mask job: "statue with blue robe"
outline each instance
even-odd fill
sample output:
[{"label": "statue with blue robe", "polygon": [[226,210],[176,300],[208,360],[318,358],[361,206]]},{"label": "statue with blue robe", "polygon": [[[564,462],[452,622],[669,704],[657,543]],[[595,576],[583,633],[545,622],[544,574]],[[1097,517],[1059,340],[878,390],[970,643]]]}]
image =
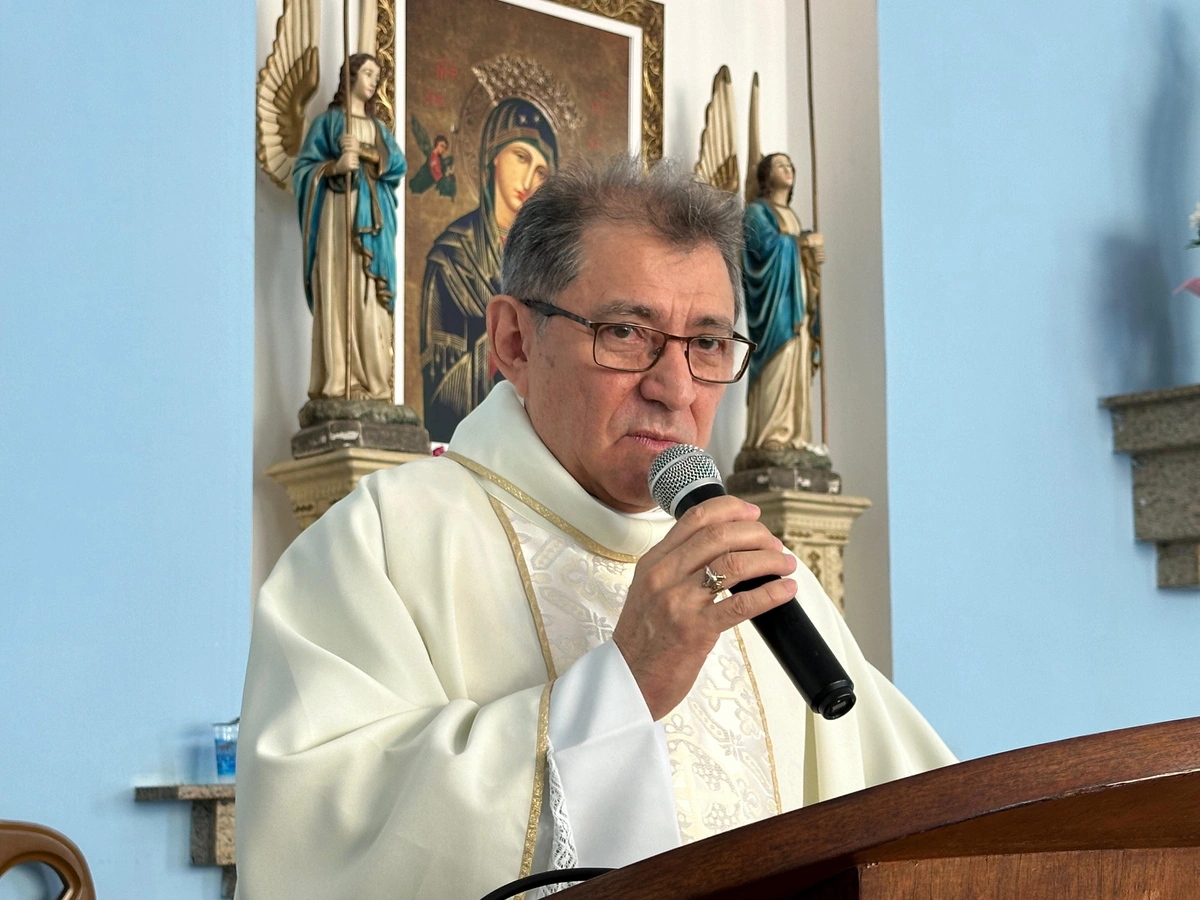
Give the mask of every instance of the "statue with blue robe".
[{"label": "statue with blue robe", "polygon": [[[375,115],[374,104],[380,73],[379,63],[368,53],[350,57],[350,129],[346,129],[346,104],[341,86],[327,110],[311,123],[291,173],[303,240],[303,270],[306,298],[313,315],[312,360],[309,397],[394,400],[394,309],[397,285],[395,246],[397,223],[395,193],[406,170],[405,157],[388,128]],[[346,222],[346,173],[350,173],[351,259],[347,274]]]},{"label": "statue with blue robe", "polygon": [[744,216],[743,279],[749,337],[757,343],[748,368],[749,381],[747,435],[743,450],[783,454],[778,464],[794,464],[789,458],[812,448],[812,378],[819,359],[819,323],[816,319],[816,300],[820,290],[819,268],[825,259],[821,235],[803,231],[798,216],[789,208],[795,172],[786,154],[773,154],[763,157],[758,166],[759,197],[748,204]]}]

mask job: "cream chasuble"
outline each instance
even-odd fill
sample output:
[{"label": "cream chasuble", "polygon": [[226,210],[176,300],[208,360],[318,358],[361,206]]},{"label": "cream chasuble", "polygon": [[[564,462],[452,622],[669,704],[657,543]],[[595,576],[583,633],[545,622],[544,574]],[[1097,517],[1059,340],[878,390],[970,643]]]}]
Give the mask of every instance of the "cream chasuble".
[{"label": "cream chasuble", "polygon": [[[705,663],[689,696],[663,720],[679,834],[685,843],[749,823],[778,811],[772,762],[759,701],[750,676],[738,628],[724,634]],[[603,557],[511,511],[505,510],[528,571],[533,601],[542,619],[548,653],[557,672],[565,672],[585,653],[609,640],[621,611],[635,565]]]},{"label": "cream chasuble", "polygon": [[502,382],[458,427],[447,455],[372,474],[294,542],[265,584],[256,605],[243,708],[238,763],[238,894],[242,899],[471,900],[550,861],[548,774],[560,775],[562,809],[583,865],[619,865],[774,814],[954,761],[942,742],[905,698],[866,662],[838,613],[805,568],[798,569],[799,599],[856,684],[858,705],[840,721],[815,720],[752,626],[741,626],[718,642],[685,702],[655,724],[611,637],[637,559],[673,525],[664,514],[619,514],[587,495],[538,440],[511,385]]}]

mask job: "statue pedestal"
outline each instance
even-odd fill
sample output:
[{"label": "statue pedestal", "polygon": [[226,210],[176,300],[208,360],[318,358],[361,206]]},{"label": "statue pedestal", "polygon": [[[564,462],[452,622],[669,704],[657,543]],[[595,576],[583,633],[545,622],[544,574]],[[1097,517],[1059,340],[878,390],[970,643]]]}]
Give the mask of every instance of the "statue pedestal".
[{"label": "statue pedestal", "polygon": [[328,453],[343,448],[358,448],[427,455],[430,448],[429,436],[415,411],[406,405],[397,405],[388,401],[333,398],[309,399],[299,413],[300,430],[291,440],[292,456],[296,460]]},{"label": "statue pedestal", "polygon": [[429,456],[428,452],[422,453],[403,452],[357,447],[343,447],[305,458],[277,463],[266,470],[266,474],[273,478],[287,490],[294,514],[302,528],[307,528],[336,502],[350,493],[362,477],[375,471]]},{"label": "statue pedestal", "polygon": [[294,514],[302,528],[307,528],[336,502],[349,494],[363,476],[375,471],[429,456],[430,446],[429,436],[418,415],[410,407],[381,400],[315,398],[308,401],[299,413],[300,431],[291,439],[293,460],[277,463],[264,472],[287,490]]},{"label": "statue pedestal", "polygon": [[744,488],[733,491],[739,497],[758,506],[762,512],[760,520],[777,537],[811,570],[840,611],[844,611],[843,554],[853,523],[871,504],[866,498],[785,488],[758,490]]}]

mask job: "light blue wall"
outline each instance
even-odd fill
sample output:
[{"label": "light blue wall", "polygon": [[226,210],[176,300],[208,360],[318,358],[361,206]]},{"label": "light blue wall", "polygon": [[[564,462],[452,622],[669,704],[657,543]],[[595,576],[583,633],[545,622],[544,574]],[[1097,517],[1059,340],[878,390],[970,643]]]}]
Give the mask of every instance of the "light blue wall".
[{"label": "light blue wall", "polygon": [[892,585],[896,679],[963,757],[1089,732],[1200,714],[1200,594],[1156,590],[1153,547],[1133,542],[1129,460],[1112,454],[1110,416],[1096,406],[1100,396],[1200,380],[1200,300],[1170,293],[1186,276],[1200,274],[1200,251],[1187,252],[1188,216],[1200,198],[1200,6],[1192,0],[933,0],[916,4],[885,0],[879,7]]},{"label": "light blue wall", "polygon": [[79,844],[94,871],[99,897],[218,898],[219,871],[189,867],[185,805],[134,806],[132,785],[211,776],[209,723],[237,714],[248,640],[253,332],[253,162],[254,7],[242,1],[101,3],[0,2],[0,169],[5,187],[0,205],[0,706],[0,818],[32,819],[62,830]]}]

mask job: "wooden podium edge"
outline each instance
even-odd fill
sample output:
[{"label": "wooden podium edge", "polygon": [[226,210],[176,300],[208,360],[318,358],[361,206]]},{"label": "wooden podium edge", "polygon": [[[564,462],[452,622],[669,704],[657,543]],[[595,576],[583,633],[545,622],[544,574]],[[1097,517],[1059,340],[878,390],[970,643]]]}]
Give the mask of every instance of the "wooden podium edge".
[{"label": "wooden podium edge", "polygon": [[634,864],[571,889],[562,896],[575,900],[652,897],[656,900],[713,900],[741,895],[765,899],[789,897],[848,868],[879,861],[1067,850],[1200,846],[1200,717],[1090,735],[1024,748],[965,762],[891,782],[768,819]]}]

